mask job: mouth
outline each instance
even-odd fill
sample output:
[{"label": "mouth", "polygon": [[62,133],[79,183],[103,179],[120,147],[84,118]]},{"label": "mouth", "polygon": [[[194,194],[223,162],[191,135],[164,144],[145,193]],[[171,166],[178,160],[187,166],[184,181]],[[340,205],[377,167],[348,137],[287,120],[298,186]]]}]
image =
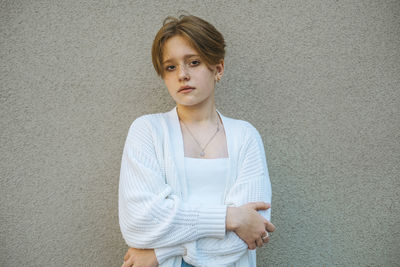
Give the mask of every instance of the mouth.
[{"label": "mouth", "polygon": [[179,90],[177,91],[180,92],[188,92],[196,88],[189,86],[181,86]]}]

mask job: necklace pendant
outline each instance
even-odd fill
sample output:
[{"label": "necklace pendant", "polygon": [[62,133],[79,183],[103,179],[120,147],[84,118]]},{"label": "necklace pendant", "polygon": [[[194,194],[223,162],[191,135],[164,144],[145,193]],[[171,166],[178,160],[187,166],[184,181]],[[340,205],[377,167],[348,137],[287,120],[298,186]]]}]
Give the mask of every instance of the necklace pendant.
[{"label": "necklace pendant", "polygon": [[205,152],[203,150],[200,154],[201,157],[204,157],[205,156]]}]

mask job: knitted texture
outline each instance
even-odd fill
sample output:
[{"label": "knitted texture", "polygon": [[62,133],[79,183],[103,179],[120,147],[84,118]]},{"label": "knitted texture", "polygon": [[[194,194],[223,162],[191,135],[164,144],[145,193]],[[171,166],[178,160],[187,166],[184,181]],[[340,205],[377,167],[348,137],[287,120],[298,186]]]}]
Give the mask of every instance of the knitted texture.
[{"label": "knitted texture", "polygon": [[[129,130],[122,155],[119,190],[119,221],[122,234],[128,246],[138,248],[154,248],[160,266],[179,266],[182,256],[188,263],[198,266],[256,266],[256,257],[255,250],[248,250],[246,243],[234,233],[225,229],[226,210],[228,206],[237,206],[256,201],[271,202],[271,188],[263,143],[260,135],[254,126],[248,122],[223,116],[218,110],[225,128],[229,158],[229,167],[223,205],[189,205],[181,200],[187,193],[185,180],[183,140],[175,106],[170,112],[143,115],[134,120]],[[270,221],[270,209],[259,213]]]}]

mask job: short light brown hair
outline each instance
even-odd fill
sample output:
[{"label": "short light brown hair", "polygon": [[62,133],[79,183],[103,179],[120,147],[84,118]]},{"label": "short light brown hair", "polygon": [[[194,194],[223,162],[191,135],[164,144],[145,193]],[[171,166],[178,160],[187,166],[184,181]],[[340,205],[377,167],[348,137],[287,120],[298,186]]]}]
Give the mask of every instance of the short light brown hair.
[{"label": "short light brown hair", "polygon": [[158,75],[162,77],[164,76],[164,69],[162,64],[163,58],[163,50],[165,42],[170,38],[174,36],[179,35],[186,39],[199,54],[199,55],[205,62],[208,66],[220,63],[220,59],[224,59],[225,53],[225,41],[221,33],[212,25],[206,21],[198,17],[191,15],[180,15],[179,18],[169,16],[164,20],[163,25],[155,36],[152,47],[152,59],[153,65]]}]

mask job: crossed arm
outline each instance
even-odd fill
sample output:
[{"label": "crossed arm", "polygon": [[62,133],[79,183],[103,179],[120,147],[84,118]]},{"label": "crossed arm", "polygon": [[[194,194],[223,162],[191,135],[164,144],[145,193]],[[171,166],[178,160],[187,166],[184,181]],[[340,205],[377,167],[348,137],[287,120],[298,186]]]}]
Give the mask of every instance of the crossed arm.
[{"label": "crossed arm", "polygon": [[143,134],[136,134],[136,129],[145,129],[147,125],[141,121],[135,121],[133,125],[141,128],[131,127],[124,149],[121,167],[119,194],[119,210],[121,231],[128,245],[136,249],[137,255],[151,255],[155,266],[163,261],[168,257],[181,255],[189,262],[196,264],[204,263],[208,260],[215,262],[232,263],[238,260],[247,250],[262,245],[261,236],[266,229],[273,232],[274,226],[265,219],[270,219],[270,210],[257,212],[259,210],[268,208],[265,203],[247,204],[251,202],[271,202],[271,190],[263,144],[260,136],[255,128],[250,125],[246,133],[251,140],[243,150],[243,163],[239,170],[238,177],[227,195],[225,204],[205,207],[195,207],[184,204],[172,191],[171,187],[165,183],[155,158],[153,146]]},{"label": "crossed arm", "polygon": [[[124,257],[124,263],[121,267],[131,267],[135,262],[135,266],[158,266],[160,260],[161,264],[166,259],[173,256],[183,256],[186,261],[196,265],[197,266],[204,266],[197,264],[203,264],[206,266],[216,266],[220,264],[224,266],[230,265],[240,259],[240,258],[247,250],[247,245],[243,245],[243,241],[240,240],[237,246],[227,241],[231,238],[224,239],[221,246],[209,245],[207,246],[201,243],[205,239],[211,240],[211,238],[201,238],[203,239],[196,240],[195,251],[191,251],[187,249],[189,244],[183,244],[178,246],[155,249],[143,249],[129,248]],[[270,207],[270,205],[263,202],[252,202],[238,208],[243,210],[247,213],[258,210],[262,210]],[[262,242],[266,243],[270,240],[268,236],[267,238],[263,238],[263,241],[256,240],[256,245],[252,247],[262,247]],[[270,232],[274,231],[274,226],[267,222],[264,228]],[[250,227],[257,224],[254,220],[246,225],[242,225],[241,228],[245,231],[246,227]],[[238,235],[231,231],[232,235],[238,239]],[[256,238],[261,240],[259,234]],[[249,218],[254,216],[252,214]],[[215,243],[220,244],[221,242]]]}]

